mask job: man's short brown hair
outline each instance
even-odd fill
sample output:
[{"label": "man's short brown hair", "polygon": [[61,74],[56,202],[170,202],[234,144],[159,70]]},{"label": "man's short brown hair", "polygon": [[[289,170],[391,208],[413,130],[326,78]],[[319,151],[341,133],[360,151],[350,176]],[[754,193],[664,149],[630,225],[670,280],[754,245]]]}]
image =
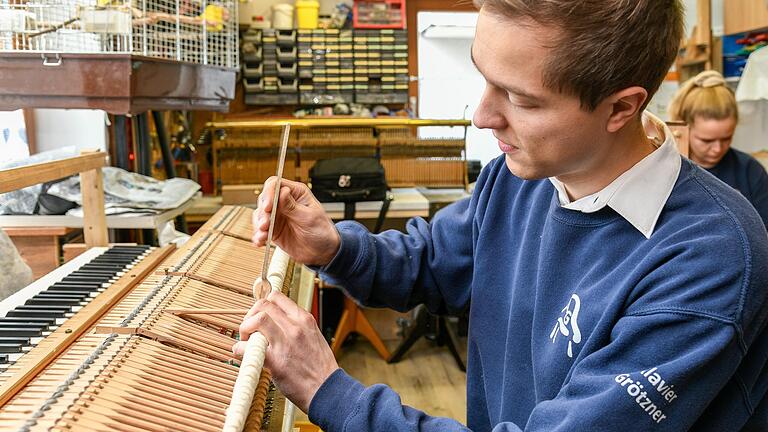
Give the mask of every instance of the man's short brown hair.
[{"label": "man's short brown hair", "polygon": [[683,8],[679,0],[473,0],[476,6],[494,14],[523,22],[527,20],[559,30],[546,45],[553,48],[553,54],[544,67],[543,85],[553,90],[578,96],[583,107],[593,111],[604,98],[622,89],[634,86],[645,87],[649,95],[644,107],[662,83],[677,54],[683,34]]}]

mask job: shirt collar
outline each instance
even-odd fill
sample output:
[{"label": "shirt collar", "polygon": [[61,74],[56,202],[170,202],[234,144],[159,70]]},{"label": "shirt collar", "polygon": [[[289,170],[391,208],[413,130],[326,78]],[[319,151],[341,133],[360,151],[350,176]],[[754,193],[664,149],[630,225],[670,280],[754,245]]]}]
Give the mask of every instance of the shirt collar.
[{"label": "shirt collar", "polygon": [[618,213],[647,238],[652,235],[659,217],[671,193],[681,168],[681,158],[677,150],[673,134],[666,124],[649,112],[645,112],[642,119],[646,129],[655,128],[658,135],[657,141],[662,143],[657,149],[622,174],[602,190],[578,200],[571,202],[562,183],[554,177],[549,178],[557,191],[561,207],[586,213],[596,212],[607,205]]}]

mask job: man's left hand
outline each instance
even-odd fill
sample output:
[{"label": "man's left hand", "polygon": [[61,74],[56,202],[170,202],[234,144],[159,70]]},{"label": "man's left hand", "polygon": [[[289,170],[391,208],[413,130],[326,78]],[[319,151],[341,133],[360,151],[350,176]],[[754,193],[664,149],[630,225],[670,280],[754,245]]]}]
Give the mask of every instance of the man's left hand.
[{"label": "man's left hand", "polygon": [[273,380],[282,393],[300,409],[306,413],[317,390],[338,367],[334,355],[319,329],[312,315],[302,309],[286,296],[274,290],[267,298],[258,300],[249,311],[240,327],[241,341],[233,345],[233,351],[238,358],[242,356],[248,339],[252,333],[258,331],[266,338],[269,344],[266,354],[264,367],[271,371]]}]

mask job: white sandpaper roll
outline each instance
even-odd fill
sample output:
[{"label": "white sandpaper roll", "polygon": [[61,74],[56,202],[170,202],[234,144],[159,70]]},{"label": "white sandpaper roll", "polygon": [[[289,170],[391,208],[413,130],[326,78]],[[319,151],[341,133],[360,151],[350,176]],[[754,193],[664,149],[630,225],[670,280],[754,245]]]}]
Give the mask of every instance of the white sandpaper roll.
[{"label": "white sandpaper roll", "polygon": [[[268,342],[264,336],[257,332],[249,337],[235,383],[230,404],[226,411],[225,423],[223,428],[223,432],[242,432],[246,421],[259,380],[264,362]],[[286,274],[290,257],[281,248],[276,248],[269,265],[267,278],[271,284],[272,290],[281,290]]]}]

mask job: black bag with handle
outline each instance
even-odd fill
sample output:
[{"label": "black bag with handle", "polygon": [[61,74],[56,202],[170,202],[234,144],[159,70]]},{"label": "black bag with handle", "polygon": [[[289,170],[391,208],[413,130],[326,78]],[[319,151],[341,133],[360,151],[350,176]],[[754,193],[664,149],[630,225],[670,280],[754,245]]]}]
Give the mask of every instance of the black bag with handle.
[{"label": "black bag with handle", "polygon": [[310,178],[313,193],[320,202],[341,202],[382,201],[386,199],[388,189],[383,166],[376,158],[368,157],[343,157],[338,158],[318,160],[310,170]]},{"label": "black bag with handle", "polygon": [[373,231],[375,233],[381,229],[392,199],[386,180],[384,169],[379,160],[372,157],[345,157],[339,158],[318,160],[310,170],[310,179],[313,193],[320,202],[341,202],[345,203],[344,212],[344,219],[354,219],[355,213],[355,203],[363,201],[382,201],[381,211]]}]

